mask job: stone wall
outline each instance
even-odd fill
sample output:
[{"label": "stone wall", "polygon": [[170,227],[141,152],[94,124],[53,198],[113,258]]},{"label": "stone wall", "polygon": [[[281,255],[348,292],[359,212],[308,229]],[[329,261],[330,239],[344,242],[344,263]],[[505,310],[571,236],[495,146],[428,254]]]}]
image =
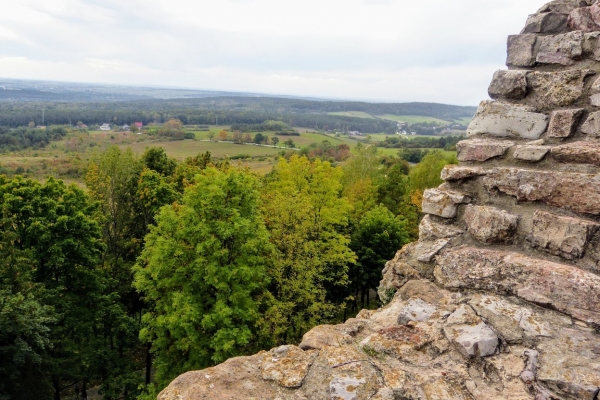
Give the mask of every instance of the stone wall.
[{"label": "stone wall", "polygon": [[495,72],[489,90],[490,99],[482,102],[468,130],[469,139],[457,145],[459,165],[446,167],[441,174],[446,183],[424,192],[419,241],[403,247],[386,266],[378,294],[389,305],[377,311],[366,311],[338,326],[318,326],[306,334],[299,346],[284,346],[249,357],[234,358],[214,368],[183,374],[159,395],[159,400],[234,399],[465,399],[600,400],[600,4],[590,0],[555,0],[530,16],[521,34],[508,37],[508,69]]}]

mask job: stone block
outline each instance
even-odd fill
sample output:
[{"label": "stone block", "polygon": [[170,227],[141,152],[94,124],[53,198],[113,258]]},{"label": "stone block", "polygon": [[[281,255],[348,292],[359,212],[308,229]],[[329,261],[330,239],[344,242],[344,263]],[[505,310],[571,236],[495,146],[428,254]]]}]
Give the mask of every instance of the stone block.
[{"label": "stone block", "polygon": [[535,112],[535,108],[526,106],[509,104],[492,101],[482,101],[476,113],[467,130],[468,136],[479,134],[489,134],[494,136],[507,137],[520,137],[528,139],[538,139],[545,131],[548,125],[548,115]]},{"label": "stone block", "polygon": [[452,218],[456,217],[458,206],[460,204],[466,204],[470,202],[470,197],[463,193],[451,191],[445,191],[435,188],[434,189],[426,189],[423,195],[422,209],[423,213],[435,215],[445,218]]},{"label": "stone block", "polygon": [[550,150],[550,147],[546,146],[526,145],[517,146],[514,152],[514,158],[520,160],[534,162],[538,162],[542,160]]},{"label": "stone block", "polygon": [[489,190],[497,189],[522,201],[540,201],[555,207],[564,207],[577,212],[597,215],[600,214],[600,175],[545,171],[541,171],[512,168],[494,168],[484,179],[484,186]]},{"label": "stone block", "polygon": [[569,33],[552,36],[548,36],[542,37],[540,47],[535,60],[539,63],[549,64],[572,65],[575,60],[580,60],[583,55],[584,42],[585,38],[584,33],[580,31],[569,32]]},{"label": "stone block", "polygon": [[493,207],[468,205],[465,211],[464,219],[468,227],[468,232],[478,240],[484,243],[506,243],[512,241],[513,237],[518,225],[519,220],[519,216],[507,212]]},{"label": "stone block", "polygon": [[444,239],[439,239],[433,242],[419,241],[417,245],[416,251],[418,255],[417,260],[421,262],[428,263],[432,261],[433,257],[439,253],[448,243],[448,240]]},{"label": "stone block", "polygon": [[589,114],[587,118],[583,124],[582,124],[580,129],[582,133],[586,134],[592,137],[600,137],[600,111],[596,111]]},{"label": "stone block", "polygon": [[499,339],[495,332],[474,313],[469,305],[463,305],[448,317],[447,324],[444,328],[444,333],[447,338],[465,358],[484,357],[493,355],[496,353],[499,343]]},{"label": "stone block", "polygon": [[542,109],[550,109],[571,106],[583,99],[586,77],[596,74],[594,70],[584,69],[586,70],[569,70],[557,72],[541,72],[537,71],[531,72],[527,75],[530,104],[536,105]]},{"label": "stone block", "polygon": [[559,110],[551,112],[550,122],[548,130],[548,137],[554,137],[561,138],[570,137],[574,133],[583,113],[584,109],[572,109],[568,110]]},{"label": "stone block", "polygon": [[464,231],[455,227],[451,225],[447,225],[439,223],[433,221],[431,215],[425,215],[421,221],[419,228],[419,240],[429,240],[446,239],[458,236],[464,233]]},{"label": "stone block", "polygon": [[529,239],[533,247],[543,250],[570,260],[583,257],[586,248],[591,238],[600,226],[600,224],[590,221],[575,218],[560,216],[544,211],[539,210],[534,213],[532,231]]},{"label": "stone block", "polygon": [[565,14],[568,14],[574,10],[583,6],[590,6],[593,2],[593,0],[555,0],[548,3],[540,8],[537,13],[542,13],[553,12]]},{"label": "stone block", "polygon": [[470,247],[461,247],[446,252],[438,258],[434,274],[439,284],[449,289],[467,289],[517,297],[543,306],[550,309],[554,309],[591,324],[600,324],[600,276],[582,270],[576,267],[528,257],[518,253],[481,249]]},{"label": "stone block", "polygon": [[516,99],[516,100],[524,98],[527,94],[527,83],[526,76],[529,71],[515,70],[500,70],[495,72],[488,90],[489,96],[493,99]]},{"label": "stone block", "polygon": [[552,158],[560,162],[566,163],[583,164],[590,164],[600,166],[600,143],[596,142],[582,141],[570,143],[563,145],[553,147],[551,151]]},{"label": "stone block", "polygon": [[549,12],[550,13],[537,14],[533,14],[528,17],[525,28],[521,32],[522,34],[531,33],[553,34],[565,32],[567,29],[567,21],[569,16],[563,13]]},{"label": "stone block", "polygon": [[404,325],[411,321],[415,321],[422,322],[427,321],[435,313],[437,309],[435,306],[428,303],[422,300],[417,298],[418,299],[410,299],[407,303],[401,310],[398,316],[398,325]]},{"label": "stone block", "polygon": [[583,7],[574,9],[568,16],[567,25],[570,30],[576,30],[586,32],[593,32],[599,30],[600,26],[595,22],[591,7]]},{"label": "stone block", "polygon": [[451,164],[444,167],[441,172],[441,179],[447,181],[454,181],[471,178],[479,176],[482,176],[486,174],[486,170],[479,167],[460,166],[455,164]]},{"label": "stone block", "polygon": [[522,67],[530,67],[535,65],[537,53],[536,46],[538,38],[536,34],[525,34],[521,35],[512,35],[508,37],[507,44],[507,60],[506,62],[507,66]]},{"label": "stone block", "polygon": [[511,141],[484,139],[472,139],[458,142],[456,146],[457,152],[457,157],[459,161],[477,161],[482,162],[495,157],[503,156],[509,148],[513,147],[515,143]]},{"label": "stone block", "polygon": [[[590,103],[592,106],[599,107],[600,105],[600,78],[599,78],[595,80],[590,89]],[[600,37],[600,32],[598,34]],[[599,51],[600,53],[600,48]]]}]

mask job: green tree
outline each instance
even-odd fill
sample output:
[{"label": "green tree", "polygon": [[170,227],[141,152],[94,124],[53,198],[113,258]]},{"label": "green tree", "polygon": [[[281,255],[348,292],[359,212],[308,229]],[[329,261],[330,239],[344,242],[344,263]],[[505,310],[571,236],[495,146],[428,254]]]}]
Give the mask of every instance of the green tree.
[{"label": "green tree", "polygon": [[145,167],[156,172],[165,177],[169,177],[173,175],[177,166],[177,163],[175,159],[168,157],[164,148],[162,147],[147,147],[141,157],[141,160]]},{"label": "green tree", "polygon": [[277,146],[279,142],[279,138],[277,136],[273,136],[271,139],[272,142],[274,146]]},{"label": "green tree", "polygon": [[381,278],[381,274],[386,262],[392,259],[397,250],[410,241],[405,229],[404,222],[390,211],[384,205],[379,205],[366,213],[358,223],[352,233],[350,247],[357,255],[357,263],[351,266],[349,274],[355,296],[360,295],[360,305],[368,307],[369,299],[369,290],[377,287]]},{"label": "green tree", "polygon": [[233,356],[256,350],[256,324],[260,317],[258,303],[267,285],[267,267],[272,255],[272,248],[258,208],[259,195],[257,178],[246,171],[231,168],[220,170],[209,166],[196,176],[196,184],[186,188],[182,203],[163,207],[156,219],[157,224],[146,238],[146,244],[136,266],[134,284],[151,306],[143,317],[144,328],[141,332],[142,339],[150,341],[155,358],[156,380],[158,386],[163,387],[175,376],[184,371],[203,368]]},{"label": "green tree", "polygon": [[[53,388],[55,398],[60,398],[59,390],[63,383],[79,380],[86,382],[92,379],[107,380],[110,374],[109,369],[119,357],[120,338],[125,336],[121,322],[125,318],[123,308],[114,302],[117,297],[110,289],[110,278],[100,266],[100,258],[103,252],[100,229],[94,217],[98,206],[90,200],[81,189],[50,179],[44,184],[18,177],[14,179],[0,177],[0,198],[3,217],[1,231],[11,245],[3,250],[6,255],[4,273],[14,283],[20,281],[10,276],[31,276],[31,283],[22,280],[21,287],[13,299],[32,318],[31,322],[40,332],[49,317],[47,312],[51,307],[56,313],[56,322],[47,336],[53,346],[47,348],[44,368]],[[27,286],[40,289],[27,291]],[[39,382],[41,388],[46,382]]]},{"label": "green tree", "polygon": [[269,289],[277,301],[266,314],[263,328],[265,336],[270,336],[272,344],[298,341],[305,332],[317,324],[333,320],[339,310],[334,301],[341,302],[336,292],[348,284],[347,266],[354,261],[354,255],[348,246],[349,238],[342,233],[348,222],[350,206],[346,199],[340,197],[342,170],[320,160],[310,161],[305,157],[294,155],[288,160],[280,159],[268,181],[263,193],[263,211],[276,253],[269,275],[273,278]]}]

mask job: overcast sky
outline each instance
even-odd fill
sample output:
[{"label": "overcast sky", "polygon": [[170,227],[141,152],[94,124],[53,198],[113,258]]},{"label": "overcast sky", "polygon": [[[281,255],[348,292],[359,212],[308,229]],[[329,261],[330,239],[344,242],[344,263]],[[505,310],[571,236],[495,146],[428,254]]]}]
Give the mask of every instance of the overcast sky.
[{"label": "overcast sky", "polygon": [[180,0],[2,0],[0,15],[0,77],[102,83],[170,86],[201,89],[382,101],[427,101],[466,105],[474,105],[487,96],[487,87],[494,71],[504,67],[507,35],[519,33],[529,15],[545,4],[544,0]]}]

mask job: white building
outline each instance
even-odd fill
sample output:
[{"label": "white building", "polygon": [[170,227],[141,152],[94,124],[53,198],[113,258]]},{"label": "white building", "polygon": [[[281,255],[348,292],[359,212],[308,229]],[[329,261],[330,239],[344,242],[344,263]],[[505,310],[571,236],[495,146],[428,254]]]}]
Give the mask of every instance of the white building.
[{"label": "white building", "polygon": [[110,125],[105,123],[101,127],[100,125],[100,130],[104,131],[108,131],[112,129],[111,128]]}]

